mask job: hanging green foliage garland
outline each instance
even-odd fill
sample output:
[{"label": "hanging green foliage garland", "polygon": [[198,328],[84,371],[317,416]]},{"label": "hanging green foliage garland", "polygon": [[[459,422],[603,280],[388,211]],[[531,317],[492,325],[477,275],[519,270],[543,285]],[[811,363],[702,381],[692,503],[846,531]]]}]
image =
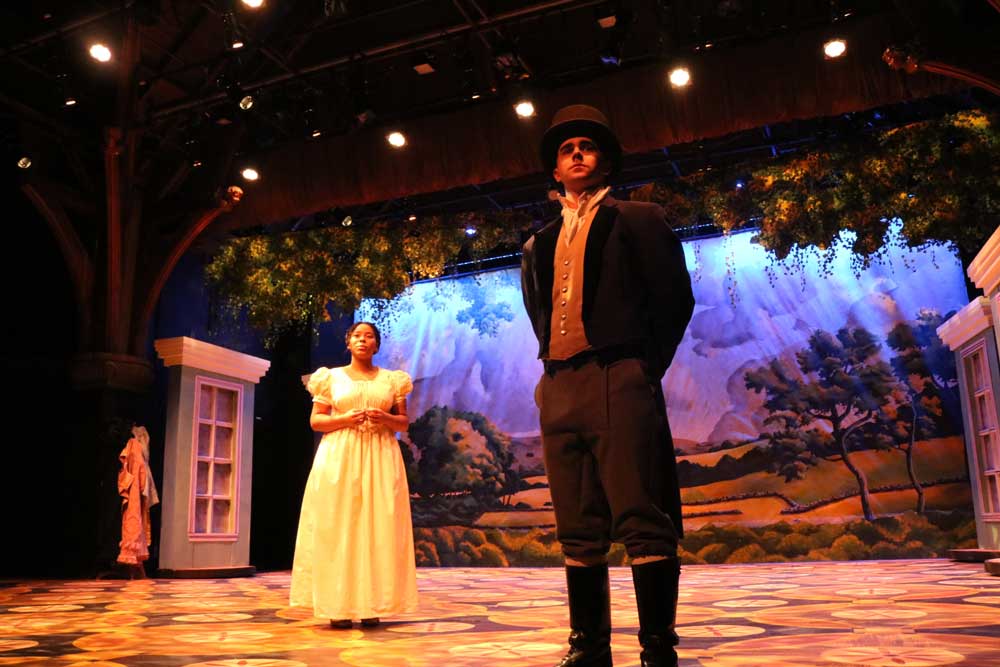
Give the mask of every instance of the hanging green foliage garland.
[{"label": "hanging green foliage garland", "polygon": [[[384,309],[415,279],[440,277],[465,248],[473,259],[482,257],[499,245],[515,245],[532,221],[522,213],[495,212],[487,215],[468,213],[445,218],[433,217],[410,223],[391,220],[377,220],[349,227],[333,226],[277,235],[233,238],[221,247],[206,270],[209,281],[219,290],[232,314],[245,311],[250,324],[268,333],[265,342],[273,342],[273,336],[287,327],[320,322],[329,317],[325,306],[331,301],[340,311],[349,312],[357,308],[363,299],[372,299]],[[473,237],[465,233],[471,226],[477,230]]]},{"label": "hanging green foliage garland", "polygon": [[[842,230],[855,233],[850,249],[861,267],[885,253],[888,228],[895,217],[905,222],[898,242],[910,247],[953,244],[966,258],[975,254],[1000,222],[1000,117],[977,111],[964,111],[935,120],[913,124],[778,161],[699,173],[685,178],[651,184],[638,196],[662,204],[671,219],[690,222],[710,221],[726,232],[745,227],[750,220],[759,228],[754,239],[780,261],[807,251],[824,250],[843,243]],[[740,178],[744,187],[735,187]]]},{"label": "hanging green foliage garland", "polygon": [[[843,243],[842,230],[855,232],[851,247],[859,268],[884,254],[890,220],[899,217],[905,222],[898,242],[913,247],[953,244],[966,258],[974,255],[1000,222],[1000,117],[973,110],[914,124],[779,161],[706,172],[683,178],[655,182],[634,192],[632,197],[658,202],[676,225],[710,222],[727,232],[753,224],[759,228],[755,238],[779,262]],[[207,268],[208,276],[236,312],[245,309],[250,323],[270,332],[290,324],[323,321],[328,300],[345,312],[356,308],[363,299],[374,299],[384,307],[414,279],[439,277],[465,247],[476,258],[502,245],[514,247],[533,221],[522,213],[495,212],[428,218],[414,223],[380,220],[353,227],[330,227],[281,235],[232,239],[224,245]],[[464,230],[474,224],[478,233],[470,238]],[[744,187],[734,186],[739,173]]]}]

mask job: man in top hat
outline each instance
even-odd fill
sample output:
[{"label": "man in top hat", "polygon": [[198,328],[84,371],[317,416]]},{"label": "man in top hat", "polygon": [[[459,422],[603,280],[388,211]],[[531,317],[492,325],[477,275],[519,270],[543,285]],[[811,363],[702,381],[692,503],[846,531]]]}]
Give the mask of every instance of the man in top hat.
[{"label": "man in top hat", "polygon": [[522,295],[538,341],[544,371],[535,393],[539,407],[545,465],[551,490],[559,540],[565,557],[571,627],[570,648],[558,667],[611,666],[609,589],[607,555],[611,541],[621,541],[631,558],[640,625],[641,662],[646,667],[677,664],[674,626],[680,569],[676,548],[682,533],[680,498],[675,459],[661,385],[693,311],[694,301],[682,247],[658,204],[618,201],[609,196],[608,179],[621,168],[622,148],[601,112],[585,104],[561,108],[541,140],[541,161],[565,191],[561,216],[534,234],[523,247]]}]

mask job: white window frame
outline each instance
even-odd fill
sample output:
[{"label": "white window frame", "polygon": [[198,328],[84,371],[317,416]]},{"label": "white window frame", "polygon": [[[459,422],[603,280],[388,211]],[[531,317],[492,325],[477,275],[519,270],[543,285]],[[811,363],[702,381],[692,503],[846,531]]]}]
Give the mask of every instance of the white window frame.
[{"label": "white window frame", "polygon": [[[240,470],[240,449],[243,407],[243,385],[224,381],[216,378],[198,375],[195,379],[193,407],[188,536],[191,541],[236,541],[239,535]],[[235,393],[234,422],[217,422],[215,411],[217,403],[213,400],[211,419],[202,418],[200,401],[204,387],[213,388],[213,398],[219,389]],[[230,506],[230,530],[223,532],[210,532],[213,524],[214,500],[228,499]],[[228,460],[215,457],[215,430],[216,426],[230,427],[232,433],[231,456]],[[217,462],[231,466],[230,483],[231,487],[229,496],[215,494],[214,483],[214,466]],[[210,456],[199,456],[199,430],[204,423],[212,426],[212,438]],[[196,532],[196,507],[198,499],[207,500],[206,532]],[[199,462],[209,463],[207,494],[198,494],[197,475]]]},{"label": "white window frame", "polygon": [[[994,446],[1000,446],[1000,425],[998,425],[994,391],[988,353],[983,339],[962,351],[962,358],[965,374],[970,417],[972,422],[972,436],[974,441],[972,466],[979,478],[983,511],[982,516],[983,520],[989,522],[1000,522],[1000,507],[994,506],[990,489],[990,484],[997,492],[998,503],[1000,501],[1000,468],[986,470],[985,449],[983,437],[991,434]],[[982,375],[983,387],[974,386],[974,373],[972,368],[978,359],[981,363],[980,371]],[[984,427],[984,420],[979,408],[980,398],[985,398],[988,422],[991,426]]]}]

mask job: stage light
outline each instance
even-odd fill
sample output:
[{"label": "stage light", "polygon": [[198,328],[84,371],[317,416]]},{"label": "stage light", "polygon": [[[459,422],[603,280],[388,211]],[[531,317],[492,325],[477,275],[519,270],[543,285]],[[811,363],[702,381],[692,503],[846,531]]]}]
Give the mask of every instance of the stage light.
[{"label": "stage light", "polygon": [[350,215],[346,215],[341,222],[342,226],[346,227],[350,227],[353,223],[353,219]]},{"label": "stage light", "polygon": [[474,101],[480,98],[482,94],[482,90],[479,79],[477,61],[467,47],[460,47],[455,54],[455,65],[462,73],[460,87],[463,96],[468,96],[469,99]]},{"label": "stage light", "polygon": [[242,170],[241,175],[245,180],[253,182],[258,180],[260,176],[258,171],[254,168],[250,167],[247,167]]},{"label": "stage light", "polygon": [[409,222],[415,222],[417,219],[417,215],[413,214],[410,214],[407,219],[408,219]]},{"label": "stage light", "polygon": [[21,156],[16,163],[19,169],[25,170],[29,169],[32,165],[32,159],[28,156]]},{"label": "stage light", "polygon": [[252,95],[245,95],[240,99],[238,104],[241,110],[248,111],[254,106],[255,100]]},{"label": "stage light", "polygon": [[426,51],[421,54],[414,54],[411,59],[411,67],[420,75],[426,75],[436,72],[436,59],[432,53]]},{"label": "stage light", "polygon": [[232,11],[226,11],[222,17],[223,23],[224,43],[226,47],[232,50],[237,50],[245,47],[244,33],[235,15]]},{"label": "stage light", "polygon": [[529,118],[535,116],[535,108],[533,103],[529,100],[522,100],[517,102],[514,108],[517,115],[521,118]]},{"label": "stage light", "polygon": [[832,59],[837,58],[843,55],[846,51],[847,46],[845,40],[838,38],[827,41],[824,45],[823,49],[826,59]]},{"label": "stage light", "polygon": [[201,167],[203,163],[202,162],[201,160],[194,160],[192,163],[192,167],[195,168]]},{"label": "stage light", "polygon": [[56,77],[59,90],[63,97],[64,102],[64,106],[68,107],[75,106],[78,101],[76,95],[78,89],[70,75],[65,72],[56,74]]},{"label": "stage light", "polygon": [[615,27],[617,23],[617,16],[615,7],[609,4],[608,5],[600,6],[595,12],[595,18],[599,26],[603,29],[610,29]]},{"label": "stage light", "polygon": [[386,137],[389,144],[395,148],[401,148],[406,145],[407,141],[405,135],[398,131],[394,131]]},{"label": "stage light", "polygon": [[741,180],[737,180],[735,184],[735,188],[739,190],[742,190],[745,186],[745,182]]},{"label": "stage light", "polygon": [[475,236],[477,233],[477,229],[474,227],[468,227],[464,229],[466,236]]},{"label": "stage light", "polygon": [[691,78],[689,70],[685,67],[676,67],[669,72],[669,81],[673,87],[680,88],[688,86],[690,83]]},{"label": "stage light", "polygon": [[263,4],[263,0],[242,0],[242,3],[247,7],[252,9],[256,9],[260,8]]},{"label": "stage light", "polygon": [[628,38],[628,24],[619,21],[618,26],[606,31],[606,37],[602,38],[603,43],[600,50],[598,51],[597,56],[603,64],[612,67],[621,67],[622,61],[622,55],[625,51],[625,42]]},{"label": "stage light", "polygon": [[112,57],[112,52],[107,46],[101,43],[95,43],[90,46],[89,51],[91,57],[100,62],[109,62]]},{"label": "stage light", "polygon": [[323,132],[322,125],[317,118],[317,113],[314,105],[315,99],[311,96],[306,104],[310,104],[303,110],[302,117],[302,122],[305,133],[310,138],[315,139],[321,136]]},{"label": "stage light", "polygon": [[609,66],[617,67],[621,65],[621,57],[613,51],[604,51],[600,53],[599,58],[602,64]]}]

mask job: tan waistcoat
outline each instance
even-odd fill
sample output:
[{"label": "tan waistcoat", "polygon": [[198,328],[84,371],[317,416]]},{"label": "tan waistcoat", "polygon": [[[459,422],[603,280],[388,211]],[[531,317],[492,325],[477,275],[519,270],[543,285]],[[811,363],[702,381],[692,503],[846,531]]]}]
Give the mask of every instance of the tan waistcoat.
[{"label": "tan waistcoat", "polygon": [[562,227],[555,247],[552,301],[552,315],[547,360],[564,360],[589,348],[590,344],[586,337],[582,316],[584,277],[584,259],[587,240],[593,219],[599,209],[599,205],[595,205],[587,213],[569,244],[566,243],[566,225]]}]

